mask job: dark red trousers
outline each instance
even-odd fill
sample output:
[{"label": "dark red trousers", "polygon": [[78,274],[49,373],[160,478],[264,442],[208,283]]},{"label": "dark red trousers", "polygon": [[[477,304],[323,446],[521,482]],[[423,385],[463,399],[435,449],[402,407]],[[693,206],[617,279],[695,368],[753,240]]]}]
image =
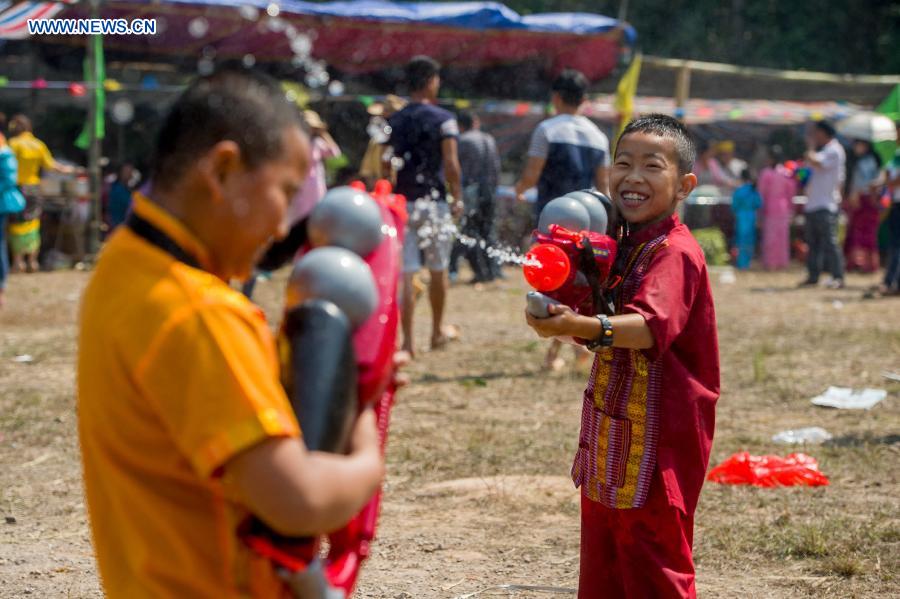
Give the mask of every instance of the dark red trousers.
[{"label": "dark red trousers", "polygon": [[581,557],[578,599],[641,599],[696,598],[695,571],[692,557],[693,517],[668,504],[661,481],[657,479],[653,483],[646,503],[642,509],[609,509],[582,496],[581,507]]}]

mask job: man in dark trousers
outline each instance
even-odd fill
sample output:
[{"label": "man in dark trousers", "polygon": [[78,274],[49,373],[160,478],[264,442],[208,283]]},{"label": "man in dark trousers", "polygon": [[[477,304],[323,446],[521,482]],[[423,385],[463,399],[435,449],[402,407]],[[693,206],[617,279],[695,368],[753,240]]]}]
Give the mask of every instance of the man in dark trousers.
[{"label": "man in dark trousers", "polygon": [[487,248],[494,244],[493,227],[495,212],[495,194],[500,172],[500,159],[494,138],[480,129],[480,119],[471,111],[465,110],[458,113],[457,119],[461,133],[459,139],[459,158],[462,174],[463,199],[465,204],[463,234],[469,238],[462,242],[458,242],[451,260],[451,274],[454,270],[454,258],[463,255],[470,261],[474,274],[473,283],[490,281],[502,275],[499,263],[488,255]]},{"label": "man in dark trousers", "polygon": [[799,286],[816,286],[823,267],[829,270],[832,278],[826,286],[837,289],[844,287],[844,264],[838,241],[838,223],[845,173],[846,153],[836,137],[835,128],[826,121],[816,121],[812,126],[807,140],[808,150],[804,158],[811,168],[812,173],[806,187],[807,203],[804,208],[806,241],[809,247],[807,262],[808,276]]}]

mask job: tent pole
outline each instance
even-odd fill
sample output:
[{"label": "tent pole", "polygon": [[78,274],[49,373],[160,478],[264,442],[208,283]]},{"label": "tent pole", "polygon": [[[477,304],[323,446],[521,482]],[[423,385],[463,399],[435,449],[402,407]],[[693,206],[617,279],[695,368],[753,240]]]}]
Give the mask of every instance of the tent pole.
[{"label": "tent pole", "polygon": [[675,104],[677,112],[681,112],[685,107],[689,98],[690,82],[691,69],[687,62],[684,62],[678,71],[677,76],[675,90]]},{"label": "tent pole", "polygon": [[[91,220],[89,226],[88,253],[95,256],[100,248],[100,235],[102,218],[101,201],[101,176],[100,169],[101,141],[97,135],[97,118],[103,118],[103,115],[98,115],[98,107],[96,86],[104,84],[97,77],[97,59],[94,41],[89,35],[87,41],[87,59],[93,85],[90,91],[89,98],[88,120],[90,131],[90,143],[88,153],[88,171],[90,184],[91,206]],[[90,0],[90,10],[91,18],[95,19],[99,18],[99,0]]]}]

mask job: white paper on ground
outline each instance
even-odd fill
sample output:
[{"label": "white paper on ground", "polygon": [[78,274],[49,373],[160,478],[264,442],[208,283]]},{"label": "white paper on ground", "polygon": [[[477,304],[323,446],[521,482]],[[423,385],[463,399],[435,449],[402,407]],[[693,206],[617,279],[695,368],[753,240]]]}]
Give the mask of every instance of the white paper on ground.
[{"label": "white paper on ground", "polygon": [[779,432],[771,438],[773,442],[783,444],[820,444],[833,438],[831,434],[821,427],[805,427],[807,428],[793,429]]},{"label": "white paper on ground", "polygon": [[860,390],[838,387],[829,387],[826,392],[812,399],[811,403],[818,406],[842,409],[869,409],[885,399],[888,391],[884,390],[867,388]]}]

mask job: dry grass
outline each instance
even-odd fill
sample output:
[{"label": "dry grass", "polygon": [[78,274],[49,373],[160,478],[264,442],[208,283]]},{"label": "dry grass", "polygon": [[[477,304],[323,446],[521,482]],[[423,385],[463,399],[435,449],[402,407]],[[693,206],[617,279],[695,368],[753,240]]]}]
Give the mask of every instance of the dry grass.
[{"label": "dry grass", "polygon": [[[896,595],[900,586],[900,488],[897,465],[900,454],[900,385],[881,378],[881,371],[900,371],[900,301],[858,299],[869,278],[850,277],[850,290],[791,290],[801,274],[741,273],[735,285],[715,284],[724,380],[712,461],[719,462],[738,449],[764,454],[790,451],[769,441],[775,431],[802,426],[823,426],[836,436],[828,445],[807,448],[831,480],[831,486],[814,489],[758,489],[707,485],[696,518],[696,557],[701,595],[708,597],[880,597]],[[578,568],[578,497],[566,478],[575,444],[584,374],[571,371],[548,376],[538,370],[545,346],[522,323],[523,287],[512,269],[509,280],[481,290],[461,285],[452,291],[449,320],[462,328],[464,339],[443,352],[425,353],[409,367],[414,383],[398,397],[389,443],[387,492],[379,535],[357,595],[363,597],[451,597],[506,583],[575,587]],[[0,523],[0,596],[99,596],[81,495],[73,396],[76,299],[87,278],[78,272],[13,277],[6,307],[0,314],[0,515],[16,518],[15,524]],[[807,400],[831,385],[888,388],[887,401],[867,413],[817,409]],[[268,312],[277,318],[280,276],[257,292]],[[429,316],[424,304],[418,312],[418,340],[424,345]],[[12,363],[12,357],[26,353],[36,358],[32,364]],[[504,596],[547,596],[524,592],[496,591]]]}]

